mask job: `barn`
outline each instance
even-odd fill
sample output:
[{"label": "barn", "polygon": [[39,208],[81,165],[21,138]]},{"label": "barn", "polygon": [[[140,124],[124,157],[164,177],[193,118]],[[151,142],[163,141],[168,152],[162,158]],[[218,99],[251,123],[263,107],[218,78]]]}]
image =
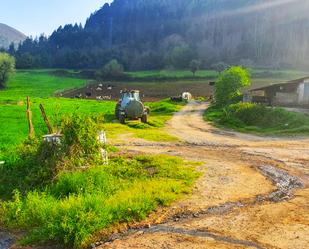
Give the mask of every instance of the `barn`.
[{"label": "barn", "polygon": [[298,107],[303,107],[309,108],[309,76],[304,78],[298,79],[282,83],[279,83],[259,88],[253,89],[244,94],[244,102],[264,103],[265,104],[275,106]]}]

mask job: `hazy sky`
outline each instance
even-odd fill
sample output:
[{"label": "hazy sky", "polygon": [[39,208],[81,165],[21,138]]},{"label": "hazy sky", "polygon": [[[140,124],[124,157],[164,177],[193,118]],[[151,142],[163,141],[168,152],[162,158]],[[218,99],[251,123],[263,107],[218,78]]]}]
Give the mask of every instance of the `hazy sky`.
[{"label": "hazy sky", "polygon": [[28,35],[36,36],[42,33],[49,35],[50,33],[61,25],[78,22],[84,24],[87,18],[93,12],[103,6],[107,2],[109,3],[113,0],[0,0],[0,23],[4,23],[11,26]]}]

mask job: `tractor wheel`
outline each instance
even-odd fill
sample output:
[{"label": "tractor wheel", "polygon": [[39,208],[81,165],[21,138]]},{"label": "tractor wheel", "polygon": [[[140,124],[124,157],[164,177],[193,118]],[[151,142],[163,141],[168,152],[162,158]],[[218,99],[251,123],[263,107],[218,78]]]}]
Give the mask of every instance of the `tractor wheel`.
[{"label": "tractor wheel", "polygon": [[116,119],[120,119],[120,105],[118,102],[115,109],[115,115]]},{"label": "tractor wheel", "polygon": [[143,123],[147,123],[148,121],[148,115],[147,114],[143,114],[141,118],[141,122]]},{"label": "tractor wheel", "polygon": [[123,115],[119,115],[119,121],[121,124],[125,124],[125,116]]},{"label": "tractor wheel", "polygon": [[146,106],[145,109],[146,112],[149,116],[150,112],[150,108]]}]

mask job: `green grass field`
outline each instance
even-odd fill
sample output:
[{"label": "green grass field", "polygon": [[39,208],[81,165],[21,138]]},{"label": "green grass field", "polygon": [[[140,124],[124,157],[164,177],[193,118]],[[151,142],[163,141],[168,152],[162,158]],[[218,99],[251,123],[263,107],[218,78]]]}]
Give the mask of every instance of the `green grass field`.
[{"label": "green grass field", "polygon": [[[264,82],[266,81],[270,83],[275,82],[282,81],[291,80],[307,76],[309,76],[309,71],[291,70],[279,70],[261,69],[257,69],[249,69],[253,79],[253,82]],[[168,79],[182,80],[187,79],[194,79],[192,72],[188,70],[155,70],[151,71],[146,71],[128,72],[128,74],[134,78],[139,79],[161,79],[159,78]],[[218,72],[211,70],[198,70],[195,76],[196,80],[207,79],[216,79],[218,76]]]},{"label": "green grass field", "polygon": [[7,89],[0,91],[0,128],[2,132],[0,134],[0,154],[14,147],[24,141],[27,137],[28,129],[26,115],[26,96],[30,96],[31,100],[31,107],[33,114],[33,121],[36,135],[40,136],[47,133],[47,129],[40,113],[39,104],[43,104],[49,117],[53,123],[58,123],[62,116],[76,112],[83,114],[104,116],[106,122],[105,127],[107,134],[109,138],[116,138],[119,133],[130,133],[135,136],[141,138],[158,141],[173,141],[177,138],[171,136],[160,130],[164,126],[164,122],[175,112],[181,108],[181,104],[173,104],[166,101],[156,103],[147,103],[153,111],[148,125],[143,125],[138,122],[130,122],[126,125],[122,125],[115,123],[111,123],[114,119],[115,102],[111,101],[100,102],[93,100],[70,99],[53,97],[56,92],[85,85],[86,81],[81,79],[57,77],[49,74],[49,70],[34,70],[30,71],[24,71],[18,72],[9,80]]},{"label": "green grass field", "polygon": [[[192,72],[188,70],[160,70],[156,71],[144,71],[132,72],[128,72],[128,74],[134,78],[146,79],[149,78],[158,78],[156,79],[165,78],[174,78],[179,79],[188,78],[192,78],[193,76]],[[216,71],[210,70],[199,70],[201,71],[197,71],[195,77],[200,78],[215,78],[219,75]]]},{"label": "green grass field", "polygon": [[87,80],[82,79],[68,78],[63,78],[50,75],[48,71],[40,70],[32,70],[30,71],[22,71],[18,72],[11,78],[7,84],[8,88],[4,91],[0,91],[0,102],[15,101],[19,101],[24,100],[27,96],[44,98],[53,96],[57,91],[62,91],[68,89],[80,87],[86,84]]},{"label": "green grass field", "polygon": [[[50,175],[49,164],[53,158],[38,160],[37,154],[40,150],[29,143],[22,143],[26,140],[28,131],[26,115],[26,96],[30,96],[35,132],[40,141],[42,135],[48,133],[38,108],[40,103],[44,105],[48,116],[54,125],[59,124],[63,116],[68,116],[74,113],[90,116],[100,116],[104,117],[103,127],[107,133],[109,140],[117,139],[118,134],[127,133],[140,138],[157,141],[172,141],[177,139],[167,134],[161,129],[172,114],[181,108],[182,103],[176,104],[163,100],[158,102],[148,103],[152,111],[151,117],[147,125],[139,122],[129,122],[125,125],[113,122],[115,102],[111,101],[100,102],[93,100],[55,98],[55,92],[83,86],[87,81],[75,78],[57,77],[49,74],[49,70],[33,70],[31,71],[19,71],[8,83],[8,88],[0,92],[0,161],[5,160],[5,164],[0,166],[0,227],[8,229],[28,231],[20,242],[24,244],[42,243],[49,242],[77,248],[89,246],[96,234],[104,229],[121,222],[137,221],[145,218],[148,213],[154,210],[159,206],[165,206],[191,191],[191,187],[194,181],[198,176],[194,168],[194,164],[175,157],[161,156],[138,156],[128,158],[116,156],[111,159],[109,165],[104,165],[94,162],[82,170],[77,167],[70,171],[54,169],[55,175]],[[83,160],[73,156],[71,162],[66,156],[59,161],[67,160],[69,165]]]}]

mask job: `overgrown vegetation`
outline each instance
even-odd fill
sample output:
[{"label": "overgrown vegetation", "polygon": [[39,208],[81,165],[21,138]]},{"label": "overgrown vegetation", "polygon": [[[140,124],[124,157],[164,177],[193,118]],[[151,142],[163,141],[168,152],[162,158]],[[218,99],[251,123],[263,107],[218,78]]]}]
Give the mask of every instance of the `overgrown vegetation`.
[{"label": "overgrown vegetation", "polygon": [[217,125],[224,128],[230,128],[244,132],[251,132],[259,134],[280,135],[309,134],[309,116],[304,114],[291,112],[285,110],[281,108],[268,107],[262,104],[248,103],[241,103],[241,89],[249,85],[250,83],[250,77],[249,72],[240,67],[231,67],[220,74],[218,81],[216,82],[215,89],[216,100],[212,105],[205,113],[205,119],[213,122]]},{"label": "overgrown vegetation", "polygon": [[250,132],[258,134],[277,135],[309,135],[309,115],[287,111],[281,108],[269,107],[263,105],[250,103],[238,103],[223,107],[213,106],[206,111],[205,115],[205,119],[214,123],[221,127],[234,129],[243,132]]},{"label": "overgrown vegetation", "polygon": [[103,79],[121,79],[124,75],[124,69],[122,65],[118,63],[119,62],[115,59],[109,61],[102,69],[98,71],[97,76],[98,78]]},{"label": "overgrown vegetation", "polygon": [[87,117],[73,116],[62,121],[63,136],[61,143],[29,142],[23,145],[18,152],[8,158],[7,163],[0,168],[0,180],[1,184],[0,197],[9,200],[0,202],[0,224],[10,229],[25,229],[27,233],[21,243],[25,244],[52,241],[64,245],[77,248],[87,246],[94,234],[111,225],[121,222],[128,222],[145,218],[148,213],[161,205],[167,205],[185,193],[190,192],[190,186],[198,175],[194,169],[194,164],[175,157],[165,156],[146,156],[142,155],[129,158],[117,156],[111,159],[108,165],[103,163],[100,159],[97,133],[100,128],[97,121]]}]

